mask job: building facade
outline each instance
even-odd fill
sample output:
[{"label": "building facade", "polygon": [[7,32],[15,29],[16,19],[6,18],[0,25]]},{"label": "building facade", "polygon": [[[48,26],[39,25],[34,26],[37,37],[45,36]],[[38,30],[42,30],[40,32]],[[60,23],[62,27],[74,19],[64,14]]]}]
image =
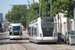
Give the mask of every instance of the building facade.
[{"label": "building facade", "polygon": [[3,15],[4,14],[0,13],[0,23],[3,23]]},{"label": "building facade", "polygon": [[61,32],[64,36],[67,31],[73,31],[74,29],[74,20],[66,17],[65,18],[63,13],[59,13],[59,21],[58,19],[58,15],[55,16],[57,17],[55,17],[57,21],[57,32]]},{"label": "building facade", "polygon": [[36,0],[37,3],[39,3],[39,0]]}]

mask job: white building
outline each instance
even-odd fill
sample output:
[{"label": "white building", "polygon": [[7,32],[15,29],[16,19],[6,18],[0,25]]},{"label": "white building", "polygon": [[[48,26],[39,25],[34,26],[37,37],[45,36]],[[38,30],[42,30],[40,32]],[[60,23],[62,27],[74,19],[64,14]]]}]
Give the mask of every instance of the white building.
[{"label": "white building", "polygon": [[[56,15],[56,17],[55,17],[57,21],[57,32],[62,32],[63,35],[65,35],[65,34],[67,31],[71,31],[74,30],[74,20],[73,19],[69,19],[70,18],[64,17],[64,14],[63,13],[59,13],[59,20],[58,20],[58,14]],[[60,24],[58,25],[58,23]],[[59,22],[58,21],[59,21]]]},{"label": "white building", "polygon": [[3,15],[4,14],[0,13],[0,23],[3,23]]},{"label": "white building", "polygon": [[39,0],[36,0],[37,3],[39,3]]}]

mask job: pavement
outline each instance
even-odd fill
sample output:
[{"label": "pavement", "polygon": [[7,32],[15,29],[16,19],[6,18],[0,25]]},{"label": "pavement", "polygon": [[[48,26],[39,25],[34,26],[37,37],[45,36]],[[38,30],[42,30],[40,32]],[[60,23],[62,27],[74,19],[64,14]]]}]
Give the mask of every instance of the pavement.
[{"label": "pavement", "polygon": [[0,32],[0,50],[7,50],[7,40],[10,38],[8,38],[6,33],[4,32]]},{"label": "pavement", "polygon": [[7,32],[1,33],[0,34],[0,50],[75,50],[75,45],[71,46],[66,44],[59,44],[45,43],[37,44],[29,42],[29,36],[26,31],[23,31],[23,39],[21,40],[11,40],[9,39],[9,35],[7,34],[9,34],[8,30]]},{"label": "pavement", "polygon": [[[6,32],[0,32],[0,50],[10,50],[9,38],[8,31]],[[30,35],[26,34],[26,31],[23,31],[23,34],[27,39],[29,36]]]}]

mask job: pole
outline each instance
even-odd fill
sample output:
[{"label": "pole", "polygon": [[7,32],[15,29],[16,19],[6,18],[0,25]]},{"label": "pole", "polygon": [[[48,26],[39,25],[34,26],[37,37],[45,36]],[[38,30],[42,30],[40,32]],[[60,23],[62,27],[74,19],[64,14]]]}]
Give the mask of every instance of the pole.
[{"label": "pole", "polygon": [[28,4],[29,8],[30,7],[30,3],[29,0],[27,0]]},{"label": "pole", "polygon": [[40,14],[40,0],[39,3],[39,17],[41,17]]},{"label": "pole", "polygon": [[60,18],[60,30],[62,34],[62,26],[61,19],[61,15]]},{"label": "pole", "polygon": [[[51,5],[52,1],[50,1],[50,11],[52,12],[52,4]],[[52,17],[52,14],[51,12],[50,17]]]},{"label": "pole", "polygon": [[75,0],[74,1],[74,35],[75,33]]},{"label": "pole", "polygon": [[[26,29],[27,27],[27,15],[26,17]],[[27,0],[28,4],[29,6],[29,0]]]},{"label": "pole", "polygon": [[59,31],[59,12],[58,14],[58,33]]},{"label": "pole", "polygon": [[34,0],[33,0],[33,4],[34,2]]}]

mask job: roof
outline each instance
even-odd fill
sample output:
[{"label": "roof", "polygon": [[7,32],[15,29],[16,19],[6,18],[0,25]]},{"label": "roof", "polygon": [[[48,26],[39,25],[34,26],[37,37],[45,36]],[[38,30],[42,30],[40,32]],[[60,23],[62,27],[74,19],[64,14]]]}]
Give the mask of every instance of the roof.
[{"label": "roof", "polygon": [[10,26],[21,26],[23,24],[19,23],[11,23]]}]

